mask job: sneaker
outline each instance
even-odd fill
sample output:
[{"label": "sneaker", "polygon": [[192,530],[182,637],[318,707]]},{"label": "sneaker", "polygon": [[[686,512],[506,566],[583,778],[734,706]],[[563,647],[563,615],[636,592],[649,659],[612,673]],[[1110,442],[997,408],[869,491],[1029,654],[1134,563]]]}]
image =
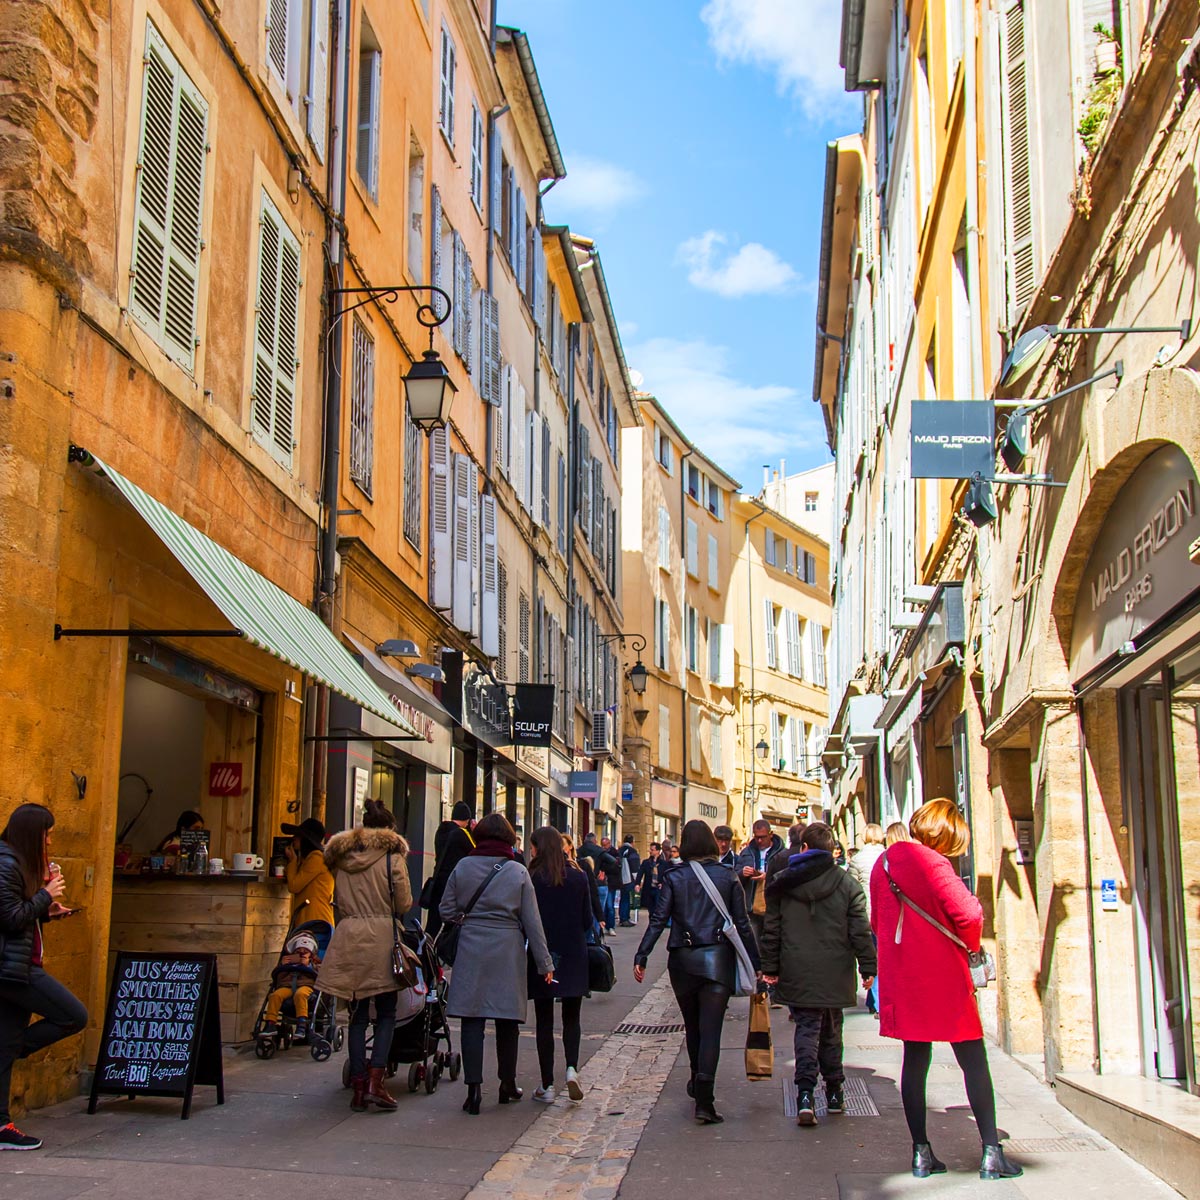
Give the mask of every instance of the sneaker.
[{"label": "sneaker", "polygon": [[827,1103],[827,1109],[829,1113],[841,1113],[845,1112],[844,1091],[844,1085],[839,1083],[834,1085],[827,1085],[826,1091]]},{"label": "sneaker", "polygon": [[809,1090],[803,1090],[798,1093],[797,1104],[797,1124],[801,1126],[815,1126],[817,1122],[813,1092]]},{"label": "sneaker", "polygon": [[308,1022],[307,1018],[302,1018],[297,1020],[295,1028],[295,1040],[302,1041],[307,1038],[308,1030]]},{"label": "sneaker", "polygon": [[260,1036],[268,1037],[278,1034],[279,1030],[279,1023],[275,1021],[264,1021],[260,1030]]},{"label": "sneaker", "polygon": [[534,1090],[532,1100],[545,1104],[550,1104],[554,1102],[556,1098],[555,1086],[551,1085],[546,1087],[539,1087]]},{"label": "sneaker", "polygon": [[635,923],[631,921],[620,921],[620,927],[625,928],[631,928],[635,927]]},{"label": "sneaker", "polygon": [[581,1102],[584,1097],[584,1092],[578,1078],[578,1073],[574,1067],[568,1067],[566,1075],[566,1079],[568,1094],[571,1101],[575,1103]]},{"label": "sneaker", "polygon": [[22,1133],[12,1122],[0,1128],[0,1151],[12,1150],[29,1151],[40,1149],[43,1144],[42,1140],[36,1137]]}]

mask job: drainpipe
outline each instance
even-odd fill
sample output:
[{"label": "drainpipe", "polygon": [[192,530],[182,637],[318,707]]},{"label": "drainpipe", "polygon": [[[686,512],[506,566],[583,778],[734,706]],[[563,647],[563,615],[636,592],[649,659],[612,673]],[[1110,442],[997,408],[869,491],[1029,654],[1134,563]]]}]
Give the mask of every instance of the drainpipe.
[{"label": "drainpipe", "polygon": [[[322,484],[323,524],[320,547],[320,573],[317,607],[321,619],[332,627],[335,607],[338,497],[340,477],[340,428],[342,377],[342,322],[332,319],[332,309],[326,310],[324,401],[324,472]],[[348,166],[348,141],[344,134],[349,106],[349,0],[339,0],[334,4],[331,60],[333,72],[331,83],[332,111],[329,127],[330,201],[332,216],[328,219],[329,285],[335,290],[344,286],[345,245],[344,238],[345,195]],[[324,821],[328,779],[328,742],[319,742],[314,755],[312,814]],[[318,690],[317,732],[328,734],[329,688],[322,685]]]},{"label": "drainpipe", "polygon": [[[747,559],[748,619],[750,633],[750,667],[751,739],[756,728],[756,711],[757,695],[755,685],[755,670],[753,594],[752,546],[750,541],[749,528],[752,523],[764,516],[768,510],[766,505],[757,497],[749,497],[750,502],[760,506],[760,511],[744,523],[744,536]],[[751,773],[751,796],[756,798],[756,765],[757,761],[756,744],[752,741],[750,753]]]},{"label": "drainpipe", "polygon": [[694,448],[690,447],[680,455],[681,571],[681,625],[683,636],[681,640],[681,673],[680,686],[682,694],[682,767],[681,810],[684,814],[686,824],[686,796],[688,783],[690,730],[689,715],[687,646],[687,606],[686,601],[688,576],[686,554],[686,461],[694,452]]}]

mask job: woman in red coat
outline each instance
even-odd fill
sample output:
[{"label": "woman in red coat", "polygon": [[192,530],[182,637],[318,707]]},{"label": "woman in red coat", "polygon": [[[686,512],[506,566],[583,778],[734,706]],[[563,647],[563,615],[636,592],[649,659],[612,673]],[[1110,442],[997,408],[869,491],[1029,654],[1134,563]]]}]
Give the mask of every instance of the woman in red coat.
[{"label": "woman in red coat", "polygon": [[1017,1178],[1023,1170],[1006,1159],[997,1134],[994,1095],[966,952],[952,938],[925,919],[913,906],[921,909],[974,951],[979,949],[984,915],[978,899],[963,883],[949,858],[964,854],[970,839],[969,829],[957,806],[946,798],[925,803],[913,816],[909,828],[915,841],[892,844],[876,864],[871,875],[871,921],[878,940],[880,1033],[905,1042],[900,1091],[913,1143],[912,1174],[920,1179],[947,1169],[934,1155],[927,1136],[925,1086],[934,1042],[949,1042],[964,1075],[967,1093],[982,1141],[981,1179]]}]

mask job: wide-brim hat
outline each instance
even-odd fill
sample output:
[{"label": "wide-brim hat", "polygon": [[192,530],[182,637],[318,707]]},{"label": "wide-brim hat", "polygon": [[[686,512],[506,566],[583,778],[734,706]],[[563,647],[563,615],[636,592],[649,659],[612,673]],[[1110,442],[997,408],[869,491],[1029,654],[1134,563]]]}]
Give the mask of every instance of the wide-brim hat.
[{"label": "wide-brim hat", "polygon": [[281,828],[284,833],[293,836],[299,836],[301,840],[319,849],[323,846],[326,836],[325,827],[319,819],[309,817],[299,824],[282,823]]}]

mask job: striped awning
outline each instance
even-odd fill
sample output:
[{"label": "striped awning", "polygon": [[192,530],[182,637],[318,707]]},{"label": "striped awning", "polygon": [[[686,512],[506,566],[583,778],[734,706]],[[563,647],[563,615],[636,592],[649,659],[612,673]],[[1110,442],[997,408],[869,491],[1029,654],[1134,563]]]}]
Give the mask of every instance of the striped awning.
[{"label": "striped awning", "polygon": [[249,642],[408,733],[417,734],[385,694],[311,610],[93,455],[94,466],[118,489],[231,624]]}]

